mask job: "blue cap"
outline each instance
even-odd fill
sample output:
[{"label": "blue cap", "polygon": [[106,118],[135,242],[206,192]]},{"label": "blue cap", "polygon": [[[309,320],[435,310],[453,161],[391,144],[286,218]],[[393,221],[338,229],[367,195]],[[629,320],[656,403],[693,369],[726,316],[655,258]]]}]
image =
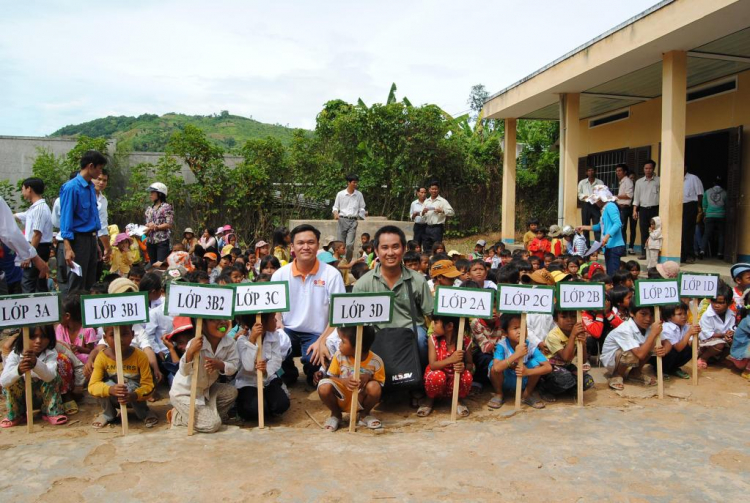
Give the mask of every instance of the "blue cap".
[{"label": "blue cap", "polygon": [[322,252],[316,257],[322,262],[328,264],[332,263],[337,261],[338,259],[335,258],[332,253],[328,252]]},{"label": "blue cap", "polygon": [[750,263],[738,263],[733,265],[730,269],[730,273],[732,278],[736,278],[745,272],[750,271]]}]

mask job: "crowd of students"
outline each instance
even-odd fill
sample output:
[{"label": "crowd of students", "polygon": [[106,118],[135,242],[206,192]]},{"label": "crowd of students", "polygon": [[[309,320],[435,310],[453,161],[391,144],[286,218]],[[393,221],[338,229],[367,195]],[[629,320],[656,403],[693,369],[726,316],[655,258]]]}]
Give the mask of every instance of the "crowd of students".
[{"label": "crowd of students", "polygon": [[[65,424],[85,390],[100,401],[101,411],[91,425],[97,429],[118,420],[119,405],[127,403],[148,428],[160,421],[149,405],[160,387],[168,388],[171,407],[166,419],[174,426],[187,426],[192,379],[197,379],[195,431],[214,432],[230,419],[258,421],[258,386],[264,386],[264,411],[268,416],[281,416],[290,408],[290,388],[300,376],[294,358],[318,350],[310,345],[300,347],[299,334],[289,328],[292,319],[269,313],[259,317],[239,316],[234,321],[203,319],[202,338],[196,339],[196,319],[169,316],[164,309],[166,285],[173,281],[225,285],[276,280],[285,274],[304,283],[306,275],[335,275],[313,280],[313,287],[340,283],[348,292],[381,270],[378,245],[383,241],[365,234],[351,262],[346,259],[346,243],[331,238],[320,240],[318,230],[278,228],[269,243],[262,239],[243,249],[229,225],[198,237],[187,228],[180,243],[173,243],[167,259],[146,270],[136,226],[114,236],[113,266],[89,292],[71,291],[62,298],[62,318],[59,325],[31,327],[31,348],[23,352],[21,336],[8,337],[3,346],[3,370],[0,379],[6,402],[6,416],[0,424],[5,429],[25,422],[24,372],[31,371],[35,405],[49,424]],[[439,400],[449,400],[455,374],[460,375],[458,415],[465,417],[470,414],[465,398],[488,387],[491,393],[486,406],[498,410],[521,376],[523,404],[538,409],[564,395],[574,395],[577,387],[576,340],[584,344],[584,391],[594,386],[590,365],[605,366],[611,389],[620,390],[626,381],[648,386],[656,384],[647,364],[662,356],[665,374],[688,379],[681,367],[691,360],[691,337],[700,338],[700,368],[728,362],[750,381],[750,264],[735,264],[731,269],[734,286],[720,281],[717,298],[701,300],[695,319],[685,302],[661,308],[661,321],[655,321],[653,308],[637,306],[633,300],[634,281],[644,277],[677,278],[679,263],[665,262],[643,273],[637,261],[621,262],[616,274],[606,274],[595,250],[587,250],[580,232],[570,227],[545,229],[531,221],[521,249],[510,250],[501,242],[488,246],[485,240],[477,241],[472,253],[464,255],[437,241],[428,252],[393,227],[403,257],[398,265],[428,286],[420,300],[420,313],[427,328],[422,387],[411,394],[419,417],[430,415]],[[438,285],[496,289],[501,284],[553,285],[563,281],[602,282],[606,287],[606,309],[583,312],[579,323],[574,312],[555,311],[553,315],[528,314],[525,344],[521,345],[521,315],[495,311],[491,319],[469,319],[464,333],[459,333],[459,318],[433,315],[431,295]],[[321,345],[327,347],[321,358],[303,359],[306,372],[330,415],[323,428],[336,432],[358,387],[360,425],[374,429],[384,427],[374,411],[384,395],[390,362],[371,351],[378,335],[373,327],[364,327],[359,383],[354,379],[355,328],[322,331]],[[147,324],[120,327],[125,384],[117,384],[113,328],[82,329],[80,295],[124,292],[147,291],[151,318]],[[311,272],[300,272],[297,258],[312,250],[316,255]],[[293,236],[306,233],[310,240],[297,246]],[[200,354],[203,364],[195,376],[192,363]],[[263,360],[258,360],[258,339],[262,337]],[[327,300],[318,306],[327,319]],[[457,338],[463,338],[463,349],[458,351]],[[257,370],[263,372],[263,383],[257,381]]]}]

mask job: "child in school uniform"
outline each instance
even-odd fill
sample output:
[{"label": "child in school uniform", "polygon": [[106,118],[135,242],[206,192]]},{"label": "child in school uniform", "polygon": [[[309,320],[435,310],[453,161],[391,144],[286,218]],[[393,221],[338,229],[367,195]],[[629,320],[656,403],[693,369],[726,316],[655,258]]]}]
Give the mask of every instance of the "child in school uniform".
[{"label": "child in school uniform", "polygon": [[124,384],[118,384],[115,346],[115,327],[106,327],[104,338],[108,346],[97,355],[88,388],[89,393],[98,400],[103,412],[91,423],[94,428],[99,429],[116,420],[119,406],[123,404],[131,406],[139,419],[144,421],[146,428],[151,428],[159,421],[154,412],[149,409],[146,401],[154,388],[154,384],[149,363],[145,354],[141,350],[131,346],[134,335],[131,325],[123,325],[119,327],[124,380]]},{"label": "child in school uniform", "polygon": [[[244,324],[252,327],[249,334],[245,332],[237,338],[237,349],[240,360],[240,367],[235,380],[235,385],[238,390],[236,405],[238,415],[245,421],[257,421],[259,416],[257,371],[262,371],[264,376],[263,384],[264,390],[264,410],[266,415],[280,416],[290,408],[290,401],[283,387],[283,381],[277,374],[286,355],[282,351],[279,334],[282,330],[277,330],[276,313],[262,313],[261,318],[261,323],[252,323],[250,316],[244,317]],[[257,362],[258,340],[262,335],[262,360]]]},{"label": "child in school uniform", "polygon": [[361,418],[358,424],[373,429],[382,429],[382,422],[370,413],[380,400],[385,379],[385,369],[382,359],[370,350],[375,340],[375,332],[373,326],[364,326],[362,335],[360,375],[359,384],[354,379],[356,327],[340,327],[338,331],[340,342],[339,350],[334,354],[327,372],[320,371],[315,374],[314,379],[318,387],[318,394],[321,400],[332,413],[323,425],[328,432],[334,432],[338,429],[342,419],[342,412],[350,412],[354,389],[359,385],[358,402],[359,414]]},{"label": "child in school uniform", "polygon": [[[225,336],[230,325],[229,320],[203,319],[203,337],[190,340],[185,353],[180,360],[179,371],[175,377],[170,392],[170,401],[173,407],[168,413],[168,419],[173,426],[187,426],[189,417],[191,388],[192,379],[198,379],[195,406],[195,418],[194,427],[196,432],[211,433],[218,431],[223,423],[228,420],[228,412],[237,397],[237,390],[233,385],[217,382],[220,375],[229,377],[235,374],[239,366],[239,357],[234,339]],[[201,363],[196,376],[193,371],[193,359],[201,357]]]},{"label": "child in school uniform", "polygon": [[32,387],[32,399],[35,405],[40,407],[43,419],[53,425],[61,425],[67,422],[60,390],[63,383],[58,372],[58,353],[55,349],[56,341],[53,329],[50,325],[29,328],[30,350],[23,351],[23,337],[18,337],[15,341],[13,348],[3,363],[3,370],[0,376],[0,384],[6,400],[7,415],[0,423],[0,427],[9,428],[26,422],[25,372],[31,371]]},{"label": "child in school uniform", "polygon": [[699,325],[688,325],[688,306],[682,302],[678,304],[661,307],[661,316],[664,321],[661,336],[666,353],[662,360],[663,372],[684,379],[689,379],[690,375],[680,368],[687,363],[692,359],[692,348],[691,344],[692,337],[697,337],[701,330]]},{"label": "child in school uniform", "polygon": [[732,291],[728,285],[720,280],[716,297],[710,300],[710,304],[700,319],[701,332],[699,338],[700,344],[698,367],[702,369],[707,368],[708,362],[719,362],[727,356],[733,339],[736,322],[735,316],[729,308],[733,303]]},{"label": "child in school uniform", "polygon": [[[547,396],[543,397],[545,401],[555,401],[554,397],[577,389],[577,370],[576,366],[577,348],[576,341],[581,341],[583,349],[583,361],[588,362],[585,343],[586,339],[586,332],[582,323],[577,323],[577,316],[575,311],[563,311],[555,310],[554,317],[556,325],[549,333],[545,339],[545,350],[543,354],[549,360],[553,371],[541,377],[540,388]],[[583,390],[586,391],[594,386],[594,379],[585,371],[583,377]]]},{"label": "child in school uniform", "polygon": [[[654,307],[639,307],[634,303],[630,303],[630,319],[608,334],[602,348],[601,361],[606,368],[610,376],[609,385],[614,390],[624,390],[623,380],[626,379],[649,386],[657,385],[654,376],[643,374],[643,368],[649,361],[654,350],[657,337],[661,337],[662,327],[662,322],[654,322]],[[656,355],[664,357],[667,349],[663,346],[655,349]]]},{"label": "child in school uniform", "polygon": [[[462,399],[467,397],[471,389],[475,368],[472,358],[471,336],[464,334],[458,334],[459,318],[444,316],[433,316],[433,332],[428,341],[428,356],[429,362],[424,375],[426,399],[416,412],[419,417],[426,417],[432,412],[435,399],[448,399],[452,398],[454,377],[455,372],[460,374],[459,389],[459,404],[456,413],[461,417],[467,417],[470,413],[468,407],[463,403]],[[457,347],[458,337],[463,337],[463,349],[459,351]]]},{"label": "child in school uniform", "polygon": [[[551,372],[552,368],[549,362],[536,345],[526,340],[525,345],[519,347],[521,333],[521,314],[505,313],[500,316],[501,327],[506,335],[496,346],[493,362],[490,368],[490,378],[495,393],[488,404],[489,409],[499,409],[504,403],[503,392],[515,393],[518,377],[522,377],[522,399],[523,403],[536,409],[540,409],[546,407],[542,401],[532,395],[541,377]],[[523,368],[518,364],[523,362]]]},{"label": "child in school uniform", "polygon": [[750,381],[750,315],[750,289],[747,289],[741,299],[741,303],[737,311],[740,321],[736,329],[733,339],[730,356],[728,358],[734,365],[736,369],[740,370],[743,378]]}]

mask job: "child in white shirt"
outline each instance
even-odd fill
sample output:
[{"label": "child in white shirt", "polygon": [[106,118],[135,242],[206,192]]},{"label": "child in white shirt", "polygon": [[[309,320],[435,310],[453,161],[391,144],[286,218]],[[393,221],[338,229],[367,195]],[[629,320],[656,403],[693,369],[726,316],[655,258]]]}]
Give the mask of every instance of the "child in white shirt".
[{"label": "child in white shirt", "polygon": [[661,307],[661,316],[664,321],[661,336],[666,353],[662,360],[663,370],[665,374],[672,374],[680,378],[689,379],[690,375],[680,368],[692,359],[692,351],[691,340],[700,333],[700,325],[687,325],[688,313],[688,306],[682,302],[678,304]]},{"label": "child in white shirt", "polygon": [[706,310],[700,320],[700,357],[697,364],[699,368],[705,369],[709,361],[718,362],[724,359],[727,355],[733,339],[736,320],[734,315],[729,309],[733,302],[732,291],[726,283],[720,280],[716,297],[710,301],[710,305]]}]

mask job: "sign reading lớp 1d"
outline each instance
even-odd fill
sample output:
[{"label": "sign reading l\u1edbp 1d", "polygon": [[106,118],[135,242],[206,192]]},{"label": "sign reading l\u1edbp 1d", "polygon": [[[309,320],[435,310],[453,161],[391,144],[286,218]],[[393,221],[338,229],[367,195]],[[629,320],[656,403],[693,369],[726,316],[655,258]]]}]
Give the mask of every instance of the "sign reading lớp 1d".
[{"label": "sign reading l\u1edbp 1d", "polygon": [[680,297],[693,298],[715,298],[718,290],[719,274],[680,273],[679,277]]}]

